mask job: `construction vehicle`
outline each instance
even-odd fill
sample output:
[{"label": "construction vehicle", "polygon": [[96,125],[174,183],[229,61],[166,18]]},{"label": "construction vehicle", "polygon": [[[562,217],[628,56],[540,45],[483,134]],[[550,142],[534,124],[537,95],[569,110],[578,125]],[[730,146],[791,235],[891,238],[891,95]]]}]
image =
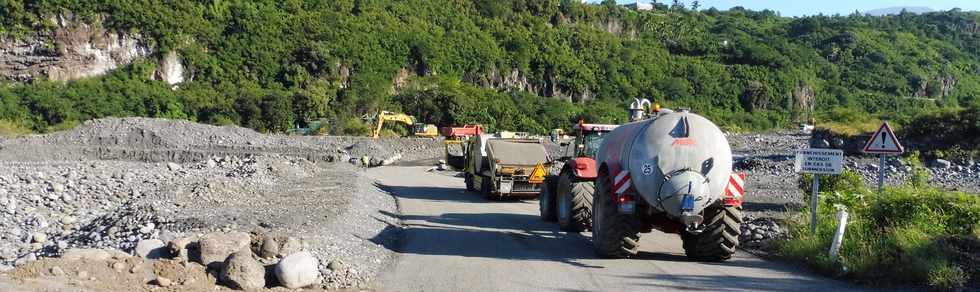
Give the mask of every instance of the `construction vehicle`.
[{"label": "construction vehicle", "polygon": [[302,135],[306,136],[313,135],[323,135],[327,133],[329,129],[329,122],[322,119],[320,120],[309,121],[307,127],[303,128],[298,125],[294,128],[289,130],[289,134],[296,135]]},{"label": "construction vehicle", "polygon": [[680,235],[686,255],[693,259],[707,261],[722,261],[730,258],[739,244],[740,226],[742,221],[741,210],[744,186],[744,175],[732,173],[732,153],[726,137],[716,125],[704,117],[682,110],[676,112],[665,109],[643,119],[620,126],[605,135],[596,154],[597,174],[592,206],[592,239],[598,254],[604,257],[625,258],[637,255],[640,233],[650,232],[655,229]]},{"label": "construction vehicle", "polygon": [[518,139],[502,138],[484,134],[469,139],[465,172],[466,189],[470,191],[480,191],[487,199],[516,198],[532,198],[537,196],[543,183],[546,172],[544,165],[548,161],[546,150],[539,139]]},{"label": "construction vehicle", "polygon": [[385,122],[398,122],[409,126],[413,136],[420,137],[427,137],[432,138],[438,136],[438,128],[434,125],[431,124],[417,123],[413,116],[401,113],[397,113],[386,111],[381,111],[375,118],[377,125],[373,133],[373,138],[378,138]]},{"label": "construction vehicle", "polygon": [[476,124],[467,124],[461,127],[444,127],[441,130],[444,137],[456,139],[455,138],[465,139],[474,136],[480,135],[484,133],[482,125]]},{"label": "construction vehicle", "polygon": [[592,211],[592,202],[594,190],[594,180],[596,176],[596,166],[594,157],[605,134],[615,129],[618,125],[602,124],[587,124],[581,122],[573,126],[574,141],[559,143],[565,147],[563,156],[558,160],[565,162],[558,174],[547,176],[539,194],[539,210],[542,219],[546,221],[558,221],[561,230],[572,232],[586,231],[591,229]]},{"label": "construction vehicle", "polygon": [[448,165],[454,169],[461,170],[465,168],[466,156],[468,143],[466,142],[472,137],[483,134],[483,129],[481,125],[473,124],[468,124],[461,127],[446,127],[442,128],[442,133],[446,138],[444,145],[445,159]]}]

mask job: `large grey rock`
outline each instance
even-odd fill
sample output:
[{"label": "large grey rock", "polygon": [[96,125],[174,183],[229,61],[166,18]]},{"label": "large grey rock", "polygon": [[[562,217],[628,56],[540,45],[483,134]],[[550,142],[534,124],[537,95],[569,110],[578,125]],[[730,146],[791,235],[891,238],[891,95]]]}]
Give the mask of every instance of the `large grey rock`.
[{"label": "large grey rock", "polygon": [[251,290],[265,288],[265,269],[263,265],[252,257],[250,252],[246,250],[237,252],[231,255],[226,259],[219,275],[221,281],[230,287],[245,290]]},{"label": "large grey rock", "polygon": [[275,267],[274,273],[281,284],[286,287],[292,289],[308,286],[318,282],[319,273],[317,260],[311,253],[303,251],[289,255],[282,259]]},{"label": "large grey rock", "polygon": [[210,268],[219,268],[228,256],[249,246],[251,239],[248,233],[240,232],[231,232],[227,233],[219,232],[207,233],[199,239],[199,244],[201,263]]},{"label": "large grey rock", "polygon": [[163,241],[158,239],[145,239],[138,242],[135,248],[135,254],[140,257],[148,259],[159,259],[164,255],[165,249],[164,250],[165,245]]},{"label": "large grey rock", "polygon": [[942,159],[936,159],[933,163],[933,165],[935,168],[946,169],[950,168],[952,164],[950,163],[952,162]]},{"label": "large grey rock", "polygon": [[283,235],[274,235],[272,236],[268,236],[264,238],[260,249],[258,255],[264,258],[270,258],[277,257],[281,258],[294,253],[302,251],[302,242],[298,239],[294,237]]}]

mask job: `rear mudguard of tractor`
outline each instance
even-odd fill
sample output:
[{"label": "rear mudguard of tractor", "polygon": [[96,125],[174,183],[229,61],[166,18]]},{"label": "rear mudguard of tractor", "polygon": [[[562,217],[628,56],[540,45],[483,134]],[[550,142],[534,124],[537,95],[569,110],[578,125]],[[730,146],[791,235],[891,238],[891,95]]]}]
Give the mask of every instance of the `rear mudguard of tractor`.
[{"label": "rear mudguard of tractor", "polygon": [[597,175],[596,163],[594,159],[586,157],[578,157],[568,161],[565,166],[566,170],[571,170],[575,177],[581,180],[594,181]]}]

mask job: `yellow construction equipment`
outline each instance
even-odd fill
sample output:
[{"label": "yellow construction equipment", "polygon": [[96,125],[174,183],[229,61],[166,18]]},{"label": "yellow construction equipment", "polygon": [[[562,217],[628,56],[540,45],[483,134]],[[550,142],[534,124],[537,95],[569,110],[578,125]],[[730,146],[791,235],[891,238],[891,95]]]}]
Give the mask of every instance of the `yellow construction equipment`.
[{"label": "yellow construction equipment", "polygon": [[421,137],[435,137],[439,135],[437,126],[430,124],[416,123],[414,117],[406,114],[386,111],[381,111],[377,116],[377,126],[373,133],[373,138],[378,138],[385,122],[385,121],[398,122],[408,125],[411,129],[414,136]]}]

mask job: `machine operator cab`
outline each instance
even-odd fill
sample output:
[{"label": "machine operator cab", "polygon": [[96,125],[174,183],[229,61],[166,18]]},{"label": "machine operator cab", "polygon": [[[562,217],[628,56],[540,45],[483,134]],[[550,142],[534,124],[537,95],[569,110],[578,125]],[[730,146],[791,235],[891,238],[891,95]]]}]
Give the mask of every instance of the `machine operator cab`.
[{"label": "machine operator cab", "polygon": [[575,133],[575,139],[570,143],[563,143],[565,147],[564,156],[569,158],[580,157],[588,157],[593,158],[597,152],[602,141],[603,135],[615,129],[618,125],[602,124],[586,124],[581,122],[573,126],[573,130]]}]

